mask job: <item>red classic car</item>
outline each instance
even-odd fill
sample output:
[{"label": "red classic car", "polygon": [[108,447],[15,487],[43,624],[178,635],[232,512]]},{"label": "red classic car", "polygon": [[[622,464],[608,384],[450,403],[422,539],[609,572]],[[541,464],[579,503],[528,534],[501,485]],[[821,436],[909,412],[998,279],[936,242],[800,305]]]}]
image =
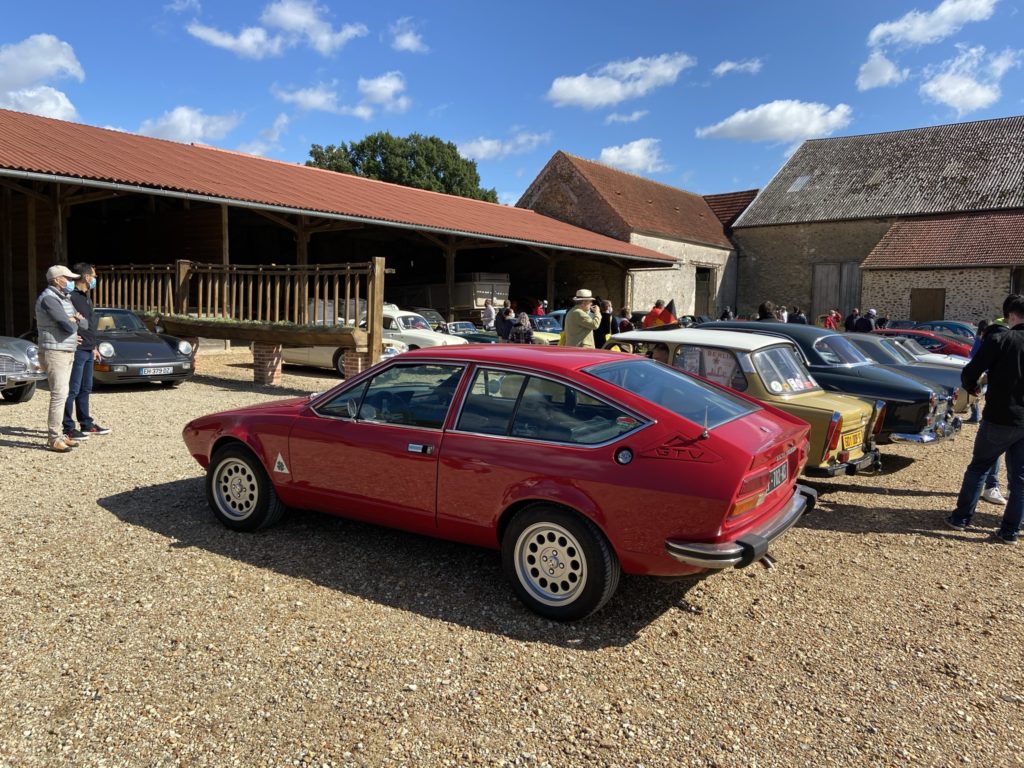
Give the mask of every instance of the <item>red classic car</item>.
[{"label": "red classic car", "polygon": [[815,503],[815,491],[795,483],[807,460],[809,426],[780,411],[658,363],[613,352],[520,345],[471,345],[412,351],[374,367],[327,392],[200,417],[182,431],[189,451],[207,471],[207,497],[214,514],[229,528],[251,531],[278,521],[287,506],[310,509],[501,550],[504,568],[518,597],[535,612],[559,620],[579,619],[601,608],[615,591],[621,572],[664,576],[743,566],[765,558],[768,546]]},{"label": "red classic car", "polygon": [[973,344],[962,337],[953,336],[933,331],[901,328],[886,328],[884,329],[876,329],[874,333],[884,335],[912,339],[931,353],[945,355],[954,355],[969,358]]}]

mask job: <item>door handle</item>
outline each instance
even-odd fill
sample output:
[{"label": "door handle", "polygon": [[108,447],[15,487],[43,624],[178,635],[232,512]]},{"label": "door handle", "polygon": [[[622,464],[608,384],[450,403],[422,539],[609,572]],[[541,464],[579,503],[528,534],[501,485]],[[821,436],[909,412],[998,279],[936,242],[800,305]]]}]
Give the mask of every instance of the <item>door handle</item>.
[{"label": "door handle", "polygon": [[429,455],[433,453],[434,449],[432,445],[409,443],[406,450],[410,453]]}]

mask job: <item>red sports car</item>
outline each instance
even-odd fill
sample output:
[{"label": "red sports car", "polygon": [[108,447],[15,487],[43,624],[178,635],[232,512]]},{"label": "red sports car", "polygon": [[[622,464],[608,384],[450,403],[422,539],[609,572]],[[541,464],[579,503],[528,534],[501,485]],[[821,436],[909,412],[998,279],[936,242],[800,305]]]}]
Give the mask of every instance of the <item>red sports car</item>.
[{"label": "red sports car", "polygon": [[679,575],[746,565],[765,557],[769,545],[815,503],[815,491],[795,483],[807,460],[809,425],[778,410],[653,361],[612,352],[522,345],[472,345],[415,350],[379,364],[325,393],[200,417],[187,425],[182,435],[192,455],[207,471],[207,497],[214,514],[228,527],[249,532],[277,521],[289,505],[501,550],[504,568],[518,597],[533,610],[551,619],[575,620],[598,610],[614,593],[620,574]]},{"label": "red sports car", "polygon": [[971,343],[965,343],[957,337],[931,331],[901,328],[886,328],[884,329],[876,329],[874,333],[913,339],[930,353],[948,355],[957,355],[969,359],[972,346]]}]

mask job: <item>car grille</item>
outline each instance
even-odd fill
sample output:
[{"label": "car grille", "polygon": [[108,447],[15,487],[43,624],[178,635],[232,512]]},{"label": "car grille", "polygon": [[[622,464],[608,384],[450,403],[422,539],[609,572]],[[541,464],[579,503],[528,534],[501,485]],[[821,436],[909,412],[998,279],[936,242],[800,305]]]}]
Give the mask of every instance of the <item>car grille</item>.
[{"label": "car grille", "polygon": [[27,371],[27,365],[17,360],[13,356],[2,354],[0,357],[0,374],[21,373]]}]

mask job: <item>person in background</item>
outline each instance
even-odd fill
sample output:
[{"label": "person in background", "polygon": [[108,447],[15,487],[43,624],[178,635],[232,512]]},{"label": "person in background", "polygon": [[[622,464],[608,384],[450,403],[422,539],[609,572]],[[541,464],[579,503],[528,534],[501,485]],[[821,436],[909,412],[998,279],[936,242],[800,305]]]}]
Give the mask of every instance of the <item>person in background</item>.
[{"label": "person in background", "polygon": [[878,318],[874,326],[879,329],[883,329],[887,327],[889,323],[889,319],[886,315]]},{"label": "person in background", "polygon": [[665,305],[665,301],[658,298],[650,311],[644,317],[642,323],[643,328],[648,328],[655,324]]},{"label": "person in background", "polygon": [[777,322],[776,312],[774,304],[769,300],[759,305],[757,321],[762,322]]},{"label": "person in background", "polygon": [[533,331],[529,317],[525,312],[521,312],[518,316],[517,321],[510,331],[508,341],[517,344],[533,344]]},{"label": "person in background", "polygon": [[787,309],[785,305],[780,305],[777,310],[777,318],[780,322],[784,323],[788,323],[788,313]]},{"label": "person in background", "polygon": [[508,343],[510,332],[515,324],[516,318],[514,310],[510,307],[505,307],[500,312],[495,322],[495,326],[499,339],[499,343]]},{"label": "person in background", "polygon": [[1002,310],[1010,329],[986,334],[977,353],[963,369],[961,376],[963,386],[972,394],[977,394],[979,379],[983,373],[988,372],[988,387],[982,422],[977,432],[971,461],[965,472],[954,512],[944,521],[947,526],[963,532],[970,524],[983,488],[984,480],[997,458],[1005,454],[1009,494],[1000,526],[994,535],[996,543],[1017,544],[1024,510],[1024,373],[1024,295],[1012,294],[1005,299]]},{"label": "person in background", "polygon": [[823,328],[830,330],[836,330],[838,327],[838,321],[840,317],[837,310],[833,309],[828,311],[823,320]]},{"label": "person in background", "polygon": [[876,325],[877,311],[871,307],[865,314],[858,317],[855,322],[853,330],[857,332],[869,333],[875,330]]},{"label": "person in background", "polygon": [[612,302],[608,300],[599,300],[601,314],[599,327],[594,330],[594,344],[597,349],[603,348],[608,336],[614,333],[613,326],[614,315]]},{"label": "person in background", "polygon": [[[75,352],[69,382],[69,390],[65,404],[62,424],[64,435],[76,441],[95,435],[108,435],[111,430],[96,423],[90,415],[90,397],[93,381],[93,363],[101,358],[96,347],[95,325],[93,318],[93,305],[89,293],[96,285],[95,269],[86,262],[74,265],[74,271],[80,275],[74,282],[74,288],[69,297],[71,302],[79,316],[77,331],[80,341]],[[75,428],[75,414],[80,428]]]},{"label": "person in background", "polygon": [[793,312],[789,314],[787,322],[794,324],[802,324],[807,325],[808,323],[806,316],[800,310],[799,306],[793,306]]},{"label": "person in background", "polygon": [[[1001,457],[997,457],[991,468],[984,478],[984,488],[981,494],[981,500],[997,505],[1006,505],[1006,500],[999,487],[999,474],[1001,462]],[[1005,325],[990,325],[986,319],[978,322],[978,330],[975,341],[970,354],[972,360],[980,348],[987,330],[991,327],[991,333],[997,334],[1007,330]],[[984,391],[984,386],[978,396],[972,396],[970,405],[972,415],[964,423],[975,424],[981,423],[981,413],[980,398]]]},{"label": "person in background", "polygon": [[73,281],[80,276],[63,265],[53,265],[46,272],[47,286],[40,294],[34,307],[38,332],[37,345],[47,372],[50,395],[47,425],[47,448],[52,451],[64,453],[79,445],[78,441],[64,435],[62,423],[75,354],[79,341],[77,323],[81,318],[68,297],[73,288]]},{"label": "person in background", "polygon": [[844,325],[845,332],[853,332],[855,329],[856,322],[859,318],[860,314],[859,309],[855,307],[852,309],[850,314],[845,318]]},{"label": "person in background", "polygon": [[594,348],[594,340],[593,331],[600,325],[601,317],[597,310],[592,292],[587,289],[579,289],[573,299],[574,305],[573,309],[566,313],[564,321],[565,346]]},{"label": "person in background", "polygon": [[535,314],[540,315],[545,315],[547,311],[548,303],[546,300],[542,300],[536,309]]},{"label": "person in background", "polygon": [[617,333],[624,333],[635,329],[634,325],[631,320],[631,313],[629,307],[621,307],[616,330]]},{"label": "person in background", "polygon": [[484,303],[484,307],[481,313],[481,321],[485,330],[493,330],[495,327],[496,316],[497,316],[492,299],[487,298]]},{"label": "person in background", "polygon": [[724,321],[728,321],[733,320],[735,316],[730,306],[727,305],[722,312],[718,320]]},{"label": "person in background", "polygon": [[664,343],[659,342],[654,345],[648,355],[649,358],[657,362],[668,364],[669,362],[669,347]]}]

